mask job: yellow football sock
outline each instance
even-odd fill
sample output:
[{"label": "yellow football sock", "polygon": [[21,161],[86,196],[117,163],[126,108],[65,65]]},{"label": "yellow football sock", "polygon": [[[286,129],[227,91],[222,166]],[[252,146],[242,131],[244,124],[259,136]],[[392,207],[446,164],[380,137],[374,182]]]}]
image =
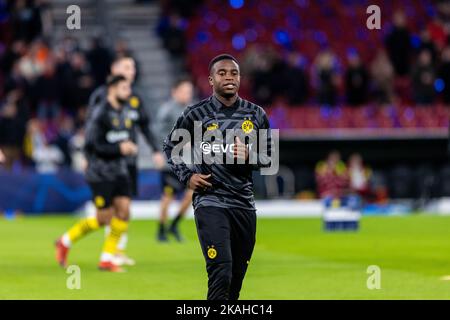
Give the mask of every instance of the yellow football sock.
[{"label": "yellow football sock", "polygon": [[71,243],[73,243],[89,233],[96,230],[100,228],[100,226],[96,217],[89,217],[80,220],[72,227],[70,228],[66,234]]},{"label": "yellow football sock", "polygon": [[125,221],[120,219],[114,216],[111,220],[110,224],[111,230],[108,236],[106,237],[103,248],[103,253],[105,253],[113,255],[117,252],[117,248],[119,240],[122,235],[122,234],[126,232],[128,228],[128,221]]}]

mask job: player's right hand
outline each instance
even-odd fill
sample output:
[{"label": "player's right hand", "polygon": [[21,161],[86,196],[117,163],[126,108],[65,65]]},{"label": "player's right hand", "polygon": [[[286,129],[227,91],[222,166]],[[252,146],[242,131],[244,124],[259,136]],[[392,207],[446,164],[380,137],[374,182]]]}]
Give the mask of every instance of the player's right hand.
[{"label": "player's right hand", "polygon": [[190,179],[189,182],[189,188],[195,190],[199,190],[203,191],[210,187],[213,187],[211,183],[207,181],[211,176],[211,174],[206,175],[202,174],[193,174]]},{"label": "player's right hand", "polygon": [[123,141],[125,142],[121,142],[120,145],[119,144],[121,154],[126,156],[131,155],[136,155],[138,150],[137,145],[130,141]]}]

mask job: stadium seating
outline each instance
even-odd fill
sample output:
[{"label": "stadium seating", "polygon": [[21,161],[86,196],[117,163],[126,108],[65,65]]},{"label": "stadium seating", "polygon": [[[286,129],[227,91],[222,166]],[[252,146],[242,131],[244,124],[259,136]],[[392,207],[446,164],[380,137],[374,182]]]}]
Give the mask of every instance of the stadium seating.
[{"label": "stadium seating", "polygon": [[[205,62],[212,56],[224,51],[231,52],[239,57],[244,56],[245,50],[260,42],[282,53],[292,50],[300,52],[310,67],[319,51],[326,47],[332,48],[343,66],[349,49],[356,49],[366,64],[371,60],[379,47],[383,47],[383,42],[390,25],[390,17],[383,16],[383,30],[370,30],[366,28],[367,6],[371,4],[378,4],[386,12],[393,12],[399,7],[390,0],[380,0],[373,3],[365,0],[332,2],[302,0],[290,1],[280,1],[272,0],[263,2],[255,1],[245,1],[245,5],[237,9],[218,1],[207,1],[189,22],[186,31],[187,40],[189,44],[187,62],[201,93],[206,96],[211,91],[207,82]],[[401,99],[398,105],[383,107],[370,105],[355,109],[341,104],[336,108],[322,107],[312,103],[300,106],[288,106],[282,103],[275,103],[266,107],[274,124],[281,129],[289,128],[304,129],[353,128],[442,128],[447,126],[447,110],[443,106],[415,107],[408,98],[410,87],[408,80],[396,79],[395,86]],[[401,6],[409,20],[408,25],[413,35],[417,35],[435,13],[435,8],[430,0],[418,1],[403,1]],[[241,95],[248,96],[249,92],[247,82],[243,82]],[[264,25],[255,21],[265,21]]]}]

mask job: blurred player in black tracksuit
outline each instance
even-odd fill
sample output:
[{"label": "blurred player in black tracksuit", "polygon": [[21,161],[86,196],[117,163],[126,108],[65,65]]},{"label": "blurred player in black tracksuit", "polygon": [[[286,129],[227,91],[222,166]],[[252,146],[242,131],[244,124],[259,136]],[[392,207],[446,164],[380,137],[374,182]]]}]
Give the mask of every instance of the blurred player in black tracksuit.
[{"label": "blurred player in black tracksuit", "polygon": [[[182,183],[194,190],[193,200],[194,212],[198,235],[206,263],[208,276],[208,299],[234,300],[238,299],[243,280],[255,246],[256,224],[256,212],[253,192],[252,171],[262,167],[270,167],[271,145],[271,136],[268,119],[264,110],[260,107],[239,97],[238,92],[240,81],[240,69],[236,59],[229,55],[221,55],[214,58],[209,65],[209,82],[213,90],[212,96],[195,105],[188,107],[178,119],[164,144],[164,149],[169,165]],[[193,166],[188,166],[177,152],[179,145],[177,136],[181,131],[190,133],[194,154],[202,153],[201,161],[194,161]],[[258,136],[262,128],[268,133],[267,146],[267,153],[260,153],[255,145],[246,144],[248,136]],[[227,128],[234,132],[234,138],[221,141],[215,144],[213,139],[205,141],[205,134],[214,132],[224,136]],[[221,157],[231,158],[233,164],[217,161],[206,163],[203,155],[211,155],[212,150]],[[199,131],[197,126],[201,126],[202,140],[192,143],[194,132]],[[242,132],[248,135],[243,138],[238,137]],[[250,162],[249,155],[258,160]]]},{"label": "blurred player in black tracksuit", "polygon": [[[164,165],[164,158],[160,150],[161,143],[158,143],[150,129],[150,118],[143,102],[142,97],[137,93],[135,88],[132,88],[132,94],[125,106],[127,117],[132,124],[131,135],[131,140],[137,145],[138,129],[139,129],[147,142],[152,148],[154,152],[153,161],[158,168]],[[111,75],[124,75],[133,85],[136,75],[136,68],[134,59],[129,56],[120,56],[114,60],[111,66]],[[138,193],[138,180],[137,155],[127,157],[127,166],[130,174],[131,182],[131,195],[135,197]],[[88,119],[100,102],[105,100],[107,91],[106,86],[100,86],[91,94],[87,114]],[[128,238],[126,232],[122,237],[119,243],[119,250],[116,259],[117,264],[134,265],[134,260],[128,257],[125,253]],[[106,231],[109,232],[108,228]]]},{"label": "blurred player in black tracksuit", "polygon": [[[157,237],[157,240],[161,242],[168,242],[167,234],[172,234],[178,242],[182,241],[182,237],[178,227],[178,224],[186,213],[192,201],[192,190],[181,184],[176,175],[170,169],[167,165],[161,169],[161,182],[163,189],[160,208],[160,220]],[[157,114],[154,128],[156,137],[157,135],[162,144],[167,136],[170,132],[174,124],[188,104],[192,103],[193,93],[193,85],[191,81],[187,79],[179,79],[172,85],[171,98],[160,107]],[[168,208],[175,195],[184,192],[176,217],[167,229],[166,224],[168,217]]]},{"label": "blurred player in black tracksuit", "polygon": [[118,273],[123,270],[114,261],[120,236],[127,231],[131,196],[131,178],[127,166],[127,157],[137,155],[137,145],[131,140],[132,132],[132,123],[128,117],[127,103],[131,94],[131,83],[123,76],[111,76],[107,82],[107,92],[106,99],[100,102],[93,110],[86,127],[86,136],[85,151],[88,162],[86,173],[86,179],[91,189],[93,196],[93,201],[97,209],[97,216],[81,219],[62,236],[56,243],[56,257],[59,264],[65,267],[67,263],[67,257],[69,249],[74,243],[89,233],[105,225],[111,225],[111,230],[106,239],[100,260],[99,269]]}]

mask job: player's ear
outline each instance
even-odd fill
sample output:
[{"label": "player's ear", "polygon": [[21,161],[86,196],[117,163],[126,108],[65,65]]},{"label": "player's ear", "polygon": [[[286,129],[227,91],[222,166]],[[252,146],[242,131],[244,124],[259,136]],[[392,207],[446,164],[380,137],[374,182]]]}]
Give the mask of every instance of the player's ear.
[{"label": "player's ear", "polygon": [[210,85],[213,86],[213,79],[211,75],[209,77],[208,75],[208,80]]}]

